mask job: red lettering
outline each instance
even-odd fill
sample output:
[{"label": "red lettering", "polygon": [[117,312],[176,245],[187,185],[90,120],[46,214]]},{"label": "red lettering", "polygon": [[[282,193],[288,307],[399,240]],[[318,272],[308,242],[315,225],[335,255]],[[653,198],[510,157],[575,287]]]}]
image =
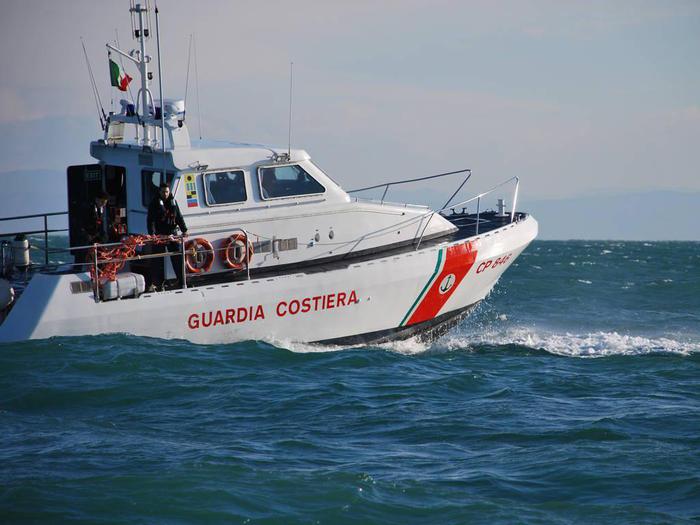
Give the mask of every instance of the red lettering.
[{"label": "red lettering", "polygon": [[294,299],[294,300],[290,301],[288,310],[290,315],[295,315],[299,312],[300,308],[300,304],[298,300]]},{"label": "red lettering", "polygon": [[304,313],[309,312],[311,308],[310,303],[311,299],[309,298],[304,298],[301,303],[302,305],[301,312]]},{"label": "red lettering", "polygon": [[327,308],[330,309],[335,308],[335,294],[330,294],[328,297]]},{"label": "red lettering", "polygon": [[224,324],[224,320],[222,312],[220,310],[216,312],[215,318],[213,324],[213,326],[215,326],[219,324]]},{"label": "red lettering", "polygon": [[318,308],[318,303],[322,298],[322,296],[315,296],[314,298],[313,296],[314,306],[314,311],[316,311],[320,308]]},{"label": "red lettering", "polygon": [[245,321],[248,320],[248,309],[246,308],[241,307],[237,309],[237,322],[240,323]]},{"label": "red lettering", "polygon": [[227,309],[226,312],[225,324],[235,323],[235,309]]},{"label": "red lettering", "polygon": [[[206,312],[202,313],[201,320],[201,324],[203,327],[207,327],[211,326],[212,322],[212,312],[210,311],[211,312]],[[207,314],[208,314],[208,321],[207,318]]]},{"label": "red lettering", "polygon": [[338,307],[345,306],[345,302],[346,294],[345,292],[339,292],[337,295],[337,303]]},{"label": "red lettering", "polygon": [[483,262],[478,266],[477,271],[476,273],[480,273],[484,271],[489,268],[492,264],[493,262],[492,260],[488,260],[488,261]]},{"label": "red lettering", "polygon": [[355,290],[352,290],[348,299],[348,305],[352,303],[359,303]]},{"label": "red lettering", "polygon": [[253,320],[256,320],[260,318],[264,319],[265,318],[264,313],[264,311],[261,305],[258,305],[256,311],[255,316]]},{"label": "red lettering", "polygon": [[198,314],[194,313],[189,316],[188,320],[188,324],[189,328],[193,330],[199,328],[199,318]]},{"label": "red lettering", "polygon": [[277,306],[276,310],[277,314],[279,317],[283,317],[286,315],[287,311],[286,312],[287,303],[283,301],[281,301]]}]

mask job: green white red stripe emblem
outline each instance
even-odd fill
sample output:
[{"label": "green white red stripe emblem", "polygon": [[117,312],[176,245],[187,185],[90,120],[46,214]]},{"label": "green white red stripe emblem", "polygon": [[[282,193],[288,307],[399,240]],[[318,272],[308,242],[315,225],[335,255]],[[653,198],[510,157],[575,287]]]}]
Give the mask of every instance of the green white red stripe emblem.
[{"label": "green white red stripe emblem", "polygon": [[408,326],[432,319],[437,316],[439,312],[457,288],[474,264],[477,256],[477,250],[473,249],[471,242],[467,242],[439,249],[435,269],[419,295],[401,321],[400,326]]}]

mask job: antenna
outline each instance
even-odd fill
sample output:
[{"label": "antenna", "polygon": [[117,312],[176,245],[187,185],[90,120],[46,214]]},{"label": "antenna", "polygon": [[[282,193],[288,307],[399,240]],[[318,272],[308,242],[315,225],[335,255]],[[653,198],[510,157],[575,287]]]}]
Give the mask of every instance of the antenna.
[{"label": "antenna", "polygon": [[[139,13],[142,12],[150,13],[151,8],[150,4],[150,0],[140,0],[140,3],[136,3],[136,0],[130,0],[130,7],[132,31],[132,36],[135,40],[139,40],[142,37],[147,39],[150,38],[151,27],[150,18],[150,14],[147,14],[142,20]],[[144,34],[140,34],[142,30]]]},{"label": "antenna", "polygon": [[290,74],[289,97],[289,109],[288,132],[288,157],[291,158],[291,147],[292,125],[292,98],[293,76],[293,62],[290,62]]},{"label": "antenna", "polygon": [[81,42],[84,53],[85,58],[90,80],[96,105],[101,128],[104,132],[105,128],[105,122],[106,118],[102,104],[96,84],[84,41],[82,37],[80,37]]},{"label": "antenna", "polygon": [[[161,145],[161,149],[163,153],[163,176],[165,173],[165,151],[164,128],[164,124],[165,102],[163,97],[162,64],[160,46],[159,17],[159,10],[156,2],[155,7],[156,40],[157,47],[158,65],[158,70],[160,102]],[[155,107],[154,112],[155,114]]]},{"label": "antenna", "polygon": [[185,117],[187,109],[187,99],[189,82],[190,64],[191,57],[192,51],[192,44],[193,34],[190,34],[188,49],[187,69],[186,78],[186,82],[184,98],[184,103],[185,107],[183,113],[183,121]]},{"label": "antenna", "polygon": [[195,84],[197,95],[197,114],[198,118],[199,138],[200,142],[202,140],[201,121],[200,98],[200,93],[198,79],[198,65],[196,45],[196,40],[193,33],[192,37],[193,37],[194,60],[195,72]]}]

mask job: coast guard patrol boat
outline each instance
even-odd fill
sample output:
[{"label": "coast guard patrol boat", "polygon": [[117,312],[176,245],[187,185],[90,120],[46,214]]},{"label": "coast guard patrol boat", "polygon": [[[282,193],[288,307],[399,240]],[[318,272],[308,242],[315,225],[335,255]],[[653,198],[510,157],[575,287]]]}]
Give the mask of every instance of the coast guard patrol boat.
[{"label": "coast guard patrol boat", "polygon": [[[131,3],[132,29],[138,48],[129,54],[109,45],[110,51],[136,63],[141,79],[136,102],[122,101],[121,111],[108,115],[103,136],[89,145],[96,163],[67,169],[69,233],[71,250],[90,250],[90,263],[49,264],[48,251],[44,265],[29,264],[27,243],[20,237],[5,247],[16,255],[9,267],[4,253],[1,262],[6,279],[0,283],[0,341],[113,333],[185,339],[200,343],[225,343],[244,340],[268,340],[349,344],[388,341],[417,335],[436,337],[463,317],[490,292],[501,275],[537,235],[537,221],[526,213],[515,212],[519,180],[515,177],[463,202],[452,202],[472,173],[467,170],[377,185],[347,193],[319,168],[305,150],[239,143],[191,141],[186,121],[184,101],[153,98],[146,44],[150,37],[150,5]],[[146,212],[162,181],[170,183],[189,230],[179,258],[149,251],[149,246],[174,239],[147,235]],[[386,202],[387,191],[395,185],[442,178],[459,174],[461,184],[444,206],[435,210],[422,206]],[[105,245],[79,246],[79,208],[99,191],[108,191],[111,222],[122,241]],[[147,292],[147,276],[155,258],[166,265],[167,276],[173,277],[172,263],[181,259],[185,272],[185,283]],[[383,193],[380,200],[363,200],[350,194],[376,189]],[[513,209],[507,212],[498,192],[512,189]],[[482,211],[488,202],[499,205],[495,211]]]}]

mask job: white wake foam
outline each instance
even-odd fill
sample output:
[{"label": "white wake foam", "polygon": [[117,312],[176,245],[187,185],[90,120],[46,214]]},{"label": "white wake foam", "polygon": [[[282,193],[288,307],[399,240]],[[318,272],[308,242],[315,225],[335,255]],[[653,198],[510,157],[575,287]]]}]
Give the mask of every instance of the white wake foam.
[{"label": "white wake foam", "polygon": [[290,340],[284,339],[268,338],[263,341],[278,348],[287,350],[296,353],[319,353],[339,351],[350,347],[346,347],[333,345],[326,345],[296,342]]},{"label": "white wake foam", "polygon": [[512,327],[502,330],[486,330],[469,334],[457,334],[445,337],[435,344],[450,349],[488,345],[498,345],[515,344],[543,350],[558,355],[574,357],[586,357],[591,358],[618,355],[640,355],[652,353],[670,353],[686,355],[700,351],[700,342],[689,340],[685,341],[664,337],[648,337],[601,331],[583,334],[559,333],[520,327]]},{"label": "white wake foam", "polygon": [[[443,337],[432,343],[422,342],[417,337],[371,346],[377,348],[406,355],[415,355],[427,352],[447,352],[465,350],[469,351],[484,346],[518,345],[536,349],[541,349],[556,355],[585,358],[594,358],[621,355],[641,355],[653,353],[668,353],[686,355],[700,352],[700,342],[691,340],[682,340],[665,337],[648,337],[600,331],[583,334],[549,332],[541,329],[507,326],[503,326],[505,319],[498,316],[498,320],[494,325],[483,327],[464,327]],[[267,343],[297,353],[315,353],[367,348],[365,345],[324,345],[300,343],[283,340],[271,340]]]}]

